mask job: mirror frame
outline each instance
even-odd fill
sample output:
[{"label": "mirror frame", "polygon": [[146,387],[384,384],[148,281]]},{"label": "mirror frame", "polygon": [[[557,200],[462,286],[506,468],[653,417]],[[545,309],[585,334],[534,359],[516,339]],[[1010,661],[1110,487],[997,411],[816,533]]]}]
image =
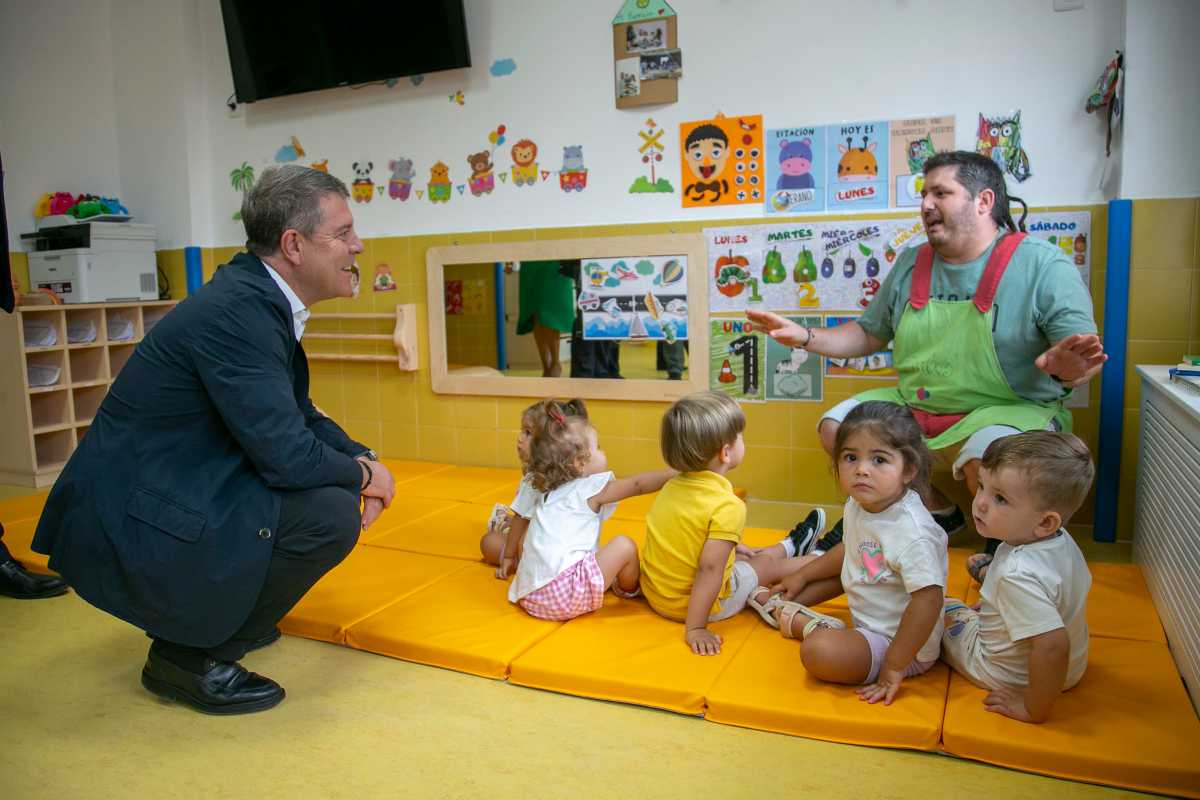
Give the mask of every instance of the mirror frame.
[{"label": "mirror frame", "polygon": [[[514,242],[429,248],[426,254],[429,358],[432,387],[434,393],[531,397],[579,397],[591,399],[670,401],[690,393],[708,389],[709,357],[708,301],[706,273],[708,262],[704,237],[699,234],[666,234],[658,235]],[[590,259],[669,255],[686,255],[688,267],[687,279],[689,351],[687,376],[684,380],[636,379],[514,377],[502,375],[464,375],[448,371],[445,334],[444,265],[521,261]]]}]

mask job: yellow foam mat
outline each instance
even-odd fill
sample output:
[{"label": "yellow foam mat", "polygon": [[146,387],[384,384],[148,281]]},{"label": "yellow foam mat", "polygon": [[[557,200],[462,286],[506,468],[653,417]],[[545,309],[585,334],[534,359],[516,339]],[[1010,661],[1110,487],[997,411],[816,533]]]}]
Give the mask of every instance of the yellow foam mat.
[{"label": "yellow foam mat", "polygon": [[507,499],[500,502],[510,502],[522,477],[519,470],[487,467],[468,467],[454,466],[447,469],[441,470],[406,481],[402,486],[404,495],[424,498],[469,501],[491,492],[498,492],[502,495],[507,494]]},{"label": "yellow foam mat", "polygon": [[383,458],[382,462],[388,469],[397,485],[403,484],[419,478],[428,476],[454,468],[453,464],[402,459]]},{"label": "yellow foam mat", "polygon": [[433,514],[463,504],[455,501],[406,496],[400,485],[391,506],[385,510],[371,528],[360,535],[359,544],[368,543],[396,530],[419,522]]},{"label": "yellow foam mat", "polygon": [[[1089,563],[1088,568],[1092,575],[1092,586],[1088,596],[1086,612],[1089,633],[1093,636],[1151,642],[1166,644],[1166,637],[1140,568],[1137,564]],[[979,585],[973,581],[965,602],[971,604],[979,601]]]},{"label": "yellow foam mat", "polygon": [[433,584],[349,627],[346,633],[346,645],[359,649],[496,679],[504,679],[513,660],[560,627],[561,623],[535,619],[507,600],[508,583],[494,578],[494,568],[481,564],[467,564]]},{"label": "yellow foam mat", "polygon": [[397,601],[464,567],[461,561],[360,545],[354,548],[347,558],[319,580],[279,624],[284,632],[324,641],[344,643],[346,628]]},{"label": "yellow foam mat", "polygon": [[22,521],[31,519],[36,521],[40,517],[43,506],[48,495],[48,490],[41,492],[0,500],[0,522],[7,531],[10,525]]},{"label": "yellow foam mat", "polygon": [[607,593],[602,609],[570,621],[518,657],[511,665],[509,679],[512,683],[570,694],[649,706],[689,714],[703,714],[706,693],[720,674],[732,661],[755,626],[766,626],[756,615],[742,614],[709,627],[724,638],[720,655],[703,658],[692,653],[683,638],[684,625],[657,616],[643,600],[624,600]]},{"label": "yellow foam mat", "polygon": [[985,710],[982,701],[987,693],[957,675],[952,676],[943,733],[944,749],[952,754],[985,762],[1063,778],[1200,798],[1200,725],[1165,644],[1095,637],[1090,642],[1088,670],[1078,685],[1058,698],[1049,721],[1039,725],[1024,724]]},{"label": "yellow foam mat", "polygon": [[31,551],[31,545],[40,513],[13,523],[4,520],[4,531],[3,542],[13,557],[32,572],[43,574],[55,574],[48,567],[48,557]]},{"label": "yellow foam mat", "polygon": [[473,503],[454,503],[421,518],[392,529],[368,542],[371,547],[388,548],[451,558],[479,561],[481,557],[479,542],[485,531],[492,507]]},{"label": "yellow foam mat", "polygon": [[938,747],[945,704],[948,668],[939,663],[923,675],[906,680],[892,706],[872,705],[858,699],[854,687],[823,683],[807,676],[799,656],[799,642],[782,638],[775,630],[759,624],[707,693],[707,719],[722,723],[845,743],[935,751]]}]

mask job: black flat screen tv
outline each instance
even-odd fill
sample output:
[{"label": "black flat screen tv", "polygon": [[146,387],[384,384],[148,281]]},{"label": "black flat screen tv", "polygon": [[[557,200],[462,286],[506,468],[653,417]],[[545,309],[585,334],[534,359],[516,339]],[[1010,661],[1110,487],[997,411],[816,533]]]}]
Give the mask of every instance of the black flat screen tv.
[{"label": "black flat screen tv", "polygon": [[244,103],[273,97],[471,66],[463,0],[422,0],[410,3],[367,0],[291,0],[287,3],[264,0],[220,0],[237,100]]}]

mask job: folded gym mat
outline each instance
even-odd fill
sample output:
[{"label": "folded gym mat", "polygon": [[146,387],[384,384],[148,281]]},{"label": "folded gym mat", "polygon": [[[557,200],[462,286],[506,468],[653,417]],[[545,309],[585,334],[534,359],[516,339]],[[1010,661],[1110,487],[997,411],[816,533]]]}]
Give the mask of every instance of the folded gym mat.
[{"label": "folded gym mat", "polygon": [[1036,726],[986,711],[982,702],[988,690],[977,688],[956,673],[951,678],[943,731],[943,747],[948,753],[994,764],[1058,777],[1183,796],[1200,797],[1200,725],[1166,645],[1160,643],[1093,637],[1090,641],[1088,670],[1078,685],[1058,698],[1048,721]]},{"label": "folded gym mat", "polygon": [[[345,639],[349,647],[501,680],[507,675],[509,664],[532,646],[560,627],[561,623],[535,619],[507,600],[508,582],[495,579],[493,567],[481,563],[469,564],[348,628]],[[384,548],[370,546],[363,549],[384,551]]]},{"label": "folded gym mat", "polygon": [[719,723],[852,744],[924,750],[937,750],[945,704],[948,670],[940,663],[923,675],[905,680],[893,705],[869,704],[857,698],[854,687],[830,684],[808,677],[800,659],[798,642],[782,638],[777,631],[759,623],[707,693],[706,719]]},{"label": "folded gym mat", "polygon": [[40,507],[37,514],[31,517],[27,516],[19,521],[11,522],[0,519],[4,527],[3,543],[10,552],[13,558],[18,561],[31,572],[42,574],[56,574],[48,568],[48,556],[32,551],[31,545],[40,514]]},{"label": "folded gym mat", "polygon": [[471,501],[489,492],[507,495],[507,499],[498,502],[511,502],[522,475],[519,470],[487,467],[471,467],[453,466],[447,469],[441,470],[406,481],[403,485],[404,494],[408,496],[464,501]]},{"label": "folded gym mat", "polygon": [[[1125,564],[1090,562],[1088,568],[1092,575],[1092,586],[1088,596],[1086,614],[1091,636],[1152,642],[1166,644],[1166,637],[1140,568],[1137,564]],[[964,601],[971,605],[979,600],[979,585],[973,581]]]},{"label": "folded gym mat", "polygon": [[340,644],[344,642],[346,628],[397,601],[414,593],[465,566],[461,561],[360,545],[354,548],[345,560],[319,580],[280,623],[280,629],[287,633]]},{"label": "folded gym mat", "polygon": [[637,704],[689,714],[703,714],[705,693],[732,660],[755,626],[766,626],[754,613],[743,613],[709,627],[724,638],[720,655],[700,656],[693,654],[683,638],[684,626],[656,615],[642,599],[626,600],[607,594],[603,608],[569,621],[519,656],[511,663],[509,681],[515,684],[575,695]]},{"label": "folded gym mat", "polygon": [[403,486],[399,486],[392,504],[369,529],[360,535],[359,544],[368,543],[396,530],[416,524],[432,514],[464,504],[456,501],[407,496],[404,492]]},{"label": "folded gym mat", "polygon": [[428,476],[454,468],[454,465],[443,463],[402,459],[384,458],[380,461],[387,467],[397,485],[409,482],[415,479]]},{"label": "folded gym mat", "polygon": [[40,517],[44,504],[49,492],[47,490],[27,495],[22,495],[0,500],[0,525],[4,526],[7,532],[9,525],[22,521],[31,519],[36,521]]},{"label": "folded gym mat", "polygon": [[369,546],[475,561],[481,560],[480,539],[485,534],[492,507],[473,503],[453,503],[415,520],[395,527],[367,542]]}]

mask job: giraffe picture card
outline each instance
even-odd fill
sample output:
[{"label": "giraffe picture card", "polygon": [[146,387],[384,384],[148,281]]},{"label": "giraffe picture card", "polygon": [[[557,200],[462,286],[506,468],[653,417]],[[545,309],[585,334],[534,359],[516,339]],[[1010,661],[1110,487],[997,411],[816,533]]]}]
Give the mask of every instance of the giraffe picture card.
[{"label": "giraffe picture card", "polygon": [[[765,393],[767,401],[784,400],[819,402],[823,400],[822,357],[800,348],[789,348],[768,336],[764,338],[766,345]],[[789,320],[811,328],[822,327],[822,318],[816,315],[810,316],[789,316]]]},{"label": "giraffe picture card", "polygon": [[888,180],[889,170],[889,123],[885,121],[833,124],[826,127],[827,183],[828,210],[836,211],[887,209],[889,204]]},{"label": "giraffe picture card", "polygon": [[763,211],[768,214],[807,212],[817,212],[825,210],[826,156],[824,143],[826,127],[822,126],[797,126],[799,127],[769,129],[765,132],[767,193]]},{"label": "giraffe picture card", "polygon": [[924,176],[923,165],[926,159],[938,152],[955,150],[955,117],[951,115],[895,120],[890,122],[889,184],[892,206],[901,208],[920,207]]},{"label": "giraffe picture card", "polygon": [[740,204],[761,204],[765,198],[764,133],[761,115],[730,117],[719,115],[712,119],[681,123],[680,130],[682,208]]}]

